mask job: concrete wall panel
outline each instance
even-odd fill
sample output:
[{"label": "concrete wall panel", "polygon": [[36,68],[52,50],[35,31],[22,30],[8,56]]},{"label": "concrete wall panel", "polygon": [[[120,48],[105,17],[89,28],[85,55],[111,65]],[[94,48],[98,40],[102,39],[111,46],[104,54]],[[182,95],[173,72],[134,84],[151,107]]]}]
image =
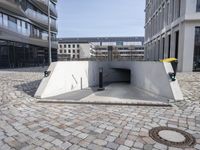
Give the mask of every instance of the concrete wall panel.
[{"label": "concrete wall panel", "polygon": [[[54,96],[68,92],[82,89],[81,88],[81,77],[82,79],[82,88],[86,88],[92,86],[97,86],[99,77],[98,76],[99,69],[101,66],[104,70],[104,82],[108,82],[127,81],[129,80],[129,76],[124,71],[124,69],[130,70],[131,74],[130,79],[131,77],[131,85],[146,91],[152,94],[160,97],[164,97],[170,99],[182,100],[183,98],[182,94],[177,81],[173,82],[170,79],[168,73],[173,71],[171,65],[158,62],[143,62],[123,61],[103,62],[85,61],[81,61],[83,62],[77,61],[79,62],[62,62],[52,63],[49,69],[52,71],[50,77],[44,78],[41,83],[35,95],[36,97],[40,98],[44,98]],[[179,93],[178,95],[175,93]]]}]

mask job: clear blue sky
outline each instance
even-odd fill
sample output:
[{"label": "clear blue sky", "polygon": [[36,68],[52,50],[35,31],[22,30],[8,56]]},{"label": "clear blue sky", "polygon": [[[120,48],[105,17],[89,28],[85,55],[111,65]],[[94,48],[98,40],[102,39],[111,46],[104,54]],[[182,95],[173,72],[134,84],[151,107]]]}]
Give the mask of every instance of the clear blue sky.
[{"label": "clear blue sky", "polygon": [[144,36],[144,16],[145,0],[59,0],[57,5],[58,15],[58,37],[89,37],[110,36]]}]

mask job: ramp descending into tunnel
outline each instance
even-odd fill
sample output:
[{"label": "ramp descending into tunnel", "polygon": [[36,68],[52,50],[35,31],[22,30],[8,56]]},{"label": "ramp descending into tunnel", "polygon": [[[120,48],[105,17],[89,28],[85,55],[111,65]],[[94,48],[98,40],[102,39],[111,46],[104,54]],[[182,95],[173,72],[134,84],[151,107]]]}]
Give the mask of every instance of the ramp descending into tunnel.
[{"label": "ramp descending into tunnel", "polygon": [[104,83],[126,82],[130,82],[130,86],[140,89],[146,92],[155,97],[171,99],[178,100],[182,100],[183,98],[182,93],[179,86],[177,81],[172,82],[168,74],[169,72],[174,71],[169,63],[153,62],[148,62],[122,61],[103,62],[95,61],[74,61],[72,62],[58,62],[52,63],[48,70],[52,72],[48,77],[43,79],[34,97],[41,98],[46,98],[55,96],[63,94],[74,91],[80,90],[81,88],[85,88],[98,86],[98,76],[99,68],[103,68],[104,72]]}]

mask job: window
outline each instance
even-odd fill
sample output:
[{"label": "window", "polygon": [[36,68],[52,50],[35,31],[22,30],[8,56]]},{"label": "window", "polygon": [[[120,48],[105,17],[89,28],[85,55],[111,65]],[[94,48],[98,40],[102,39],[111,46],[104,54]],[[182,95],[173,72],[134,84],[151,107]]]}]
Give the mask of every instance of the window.
[{"label": "window", "polygon": [[60,53],[62,53],[62,50],[60,50]]},{"label": "window", "polygon": [[77,53],[80,53],[80,50],[77,50]]},{"label": "window", "polygon": [[75,50],[73,50],[73,53],[75,53]]},{"label": "window", "polygon": [[168,58],[170,58],[171,45],[171,35],[169,35],[168,38]]},{"label": "window", "polygon": [[162,59],[166,58],[165,57],[165,38],[163,38],[163,48],[162,46],[163,54]]},{"label": "window", "polygon": [[176,17],[180,17],[181,11],[181,0],[178,0],[178,16]]},{"label": "window", "polygon": [[73,60],[75,57],[75,55],[73,55]]},{"label": "window", "polygon": [[17,31],[21,33],[22,31],[22,25],[21,20],[17,20]]},{"label": "window", "polygon": [[199,12],[200,12],[200,0],[197,0],[196,11]]},{"label": "window", "polygon": [[71,45],[69,43],[68,48],[71,48]]},{"label": "window", "polygon": [[64,48],[66,48],[66,44],[65,43]]},{"label": "window", "polygon": [[3,23],[3,20],[2,13],[0,13],[0,25],[4,24]]},{"label": "window", "polygon": [[3,15],[3,25],[6,27],[8,27],[8,16],[4,14]]},{"label": "window", "polygon": [[62,48],[62,45],[60,45],[60,48]]},{"label": "window", "polygon": [[68,53],[71,53],[71,50],[68,50]]},{"label": "window", "polygon": [[8,27],[13,30],[16,31],[17,29],[17,19],[13,17],[9,16],[8,19]]},{"label": "window", "polygon": [[64,53],[66,53],[66,50],[64,50]]},{"label": "window", "polygon": [[200,71],[200,27],[196,27],[195,32],[195,43],[194,48],[195,46],[194,51],[193,67],[193,70],[196,71]]},{"label": "window", "polygon": [[178,58],[178,54],[179,46],[179,32],[178,30],[175,34],[175,58],[179,59]]},{"label": "window", "polygon": [[78,54],[77,56],[78,60],[80,57]]},{"label": "window", "polygon": [[73,48],[75,48],[75,45],[73,43]]},{"label": "window", "polygon": [[81,45],[77,44],[77,48],[81,47],[79,46]]},{"label": "window", "polygon": [[[22,21],[22,34],[25,35],[26,34],[26,30],[25,26],[26,26],[24,21]],[[32,36],[35,37],[36,33],[35,28],[36,27],[32,26]]]}]

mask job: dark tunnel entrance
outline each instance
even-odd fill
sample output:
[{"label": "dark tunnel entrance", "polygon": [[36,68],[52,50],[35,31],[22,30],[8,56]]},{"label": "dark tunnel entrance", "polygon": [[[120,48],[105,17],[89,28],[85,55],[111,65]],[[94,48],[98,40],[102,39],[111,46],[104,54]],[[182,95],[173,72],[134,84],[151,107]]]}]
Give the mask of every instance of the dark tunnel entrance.
[{"label": "dark tunnel entrance", "polygon": [[127,69],[117,68],[113,68],[114,71],[113,78],[114,81],[112,81],[116,83],[119,82],[123,82],[129,84],[131,83],[131,70]]}]

